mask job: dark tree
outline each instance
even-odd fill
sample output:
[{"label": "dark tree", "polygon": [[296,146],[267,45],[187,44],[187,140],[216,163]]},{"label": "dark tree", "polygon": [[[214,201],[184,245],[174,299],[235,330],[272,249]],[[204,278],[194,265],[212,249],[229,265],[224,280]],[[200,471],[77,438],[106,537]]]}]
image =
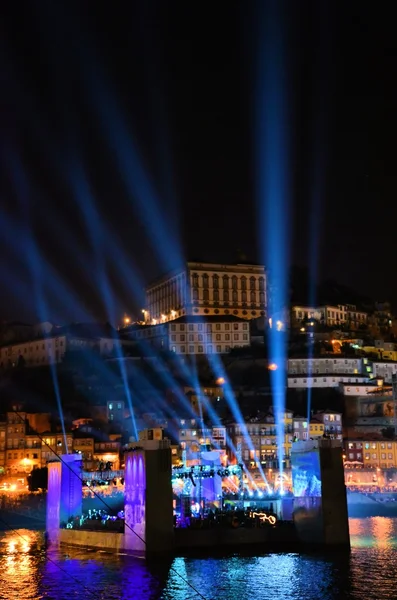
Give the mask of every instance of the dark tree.
[{"label": "dark tree", "polygon": [[48,467],[38,469],[34,469],[28,477],[28,483],[29,491],[32,492],[38,491],[40,489],[47,490],[48,476]]}]

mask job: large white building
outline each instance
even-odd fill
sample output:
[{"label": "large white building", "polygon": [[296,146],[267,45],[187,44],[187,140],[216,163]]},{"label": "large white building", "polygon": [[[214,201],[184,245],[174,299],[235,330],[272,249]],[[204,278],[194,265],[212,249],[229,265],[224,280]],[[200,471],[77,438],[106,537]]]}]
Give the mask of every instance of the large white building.
[{"label": "large white building", "polygon": [[240,264],[229,265],[192,262],[188,262],[185,267],[166,275],[153,283],[146,289],[146,307],[144,311],[145,321],[152,324],[156,324],[172,320],[188,315],[198,316],[211,315],[231,315],[246,319],[252,319],[266,314],[267,304],[267,292],[265,266]]},{"label": "large white building", "polygon": [[250,331],[249,324],[246,320],[233,316],[224,315],[207,317],[195,316],[189,316],[181,317],[172,321],[154,325],[137,326],[130,328],[129,333],[130,338],[143,343],[148,343],[165,350],[169,350],[178,354],[224,354],[237,347],[250,346]]}]

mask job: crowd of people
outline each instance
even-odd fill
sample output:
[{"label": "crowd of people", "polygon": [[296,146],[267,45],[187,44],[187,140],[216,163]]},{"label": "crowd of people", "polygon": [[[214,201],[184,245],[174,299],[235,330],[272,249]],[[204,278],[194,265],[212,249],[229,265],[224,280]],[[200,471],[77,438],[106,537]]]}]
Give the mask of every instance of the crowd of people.
[{"label": "crowd of people", "polygon": [[68,529],[78,529],[94,531],[101,531],[105,530],[122,533],[124,532],[124,511],[120,510],[117,514],[110,514],[104,510],[100,509],[89,509],[88,511],[79,516],[71,517],[66,524],[62,525]]}]

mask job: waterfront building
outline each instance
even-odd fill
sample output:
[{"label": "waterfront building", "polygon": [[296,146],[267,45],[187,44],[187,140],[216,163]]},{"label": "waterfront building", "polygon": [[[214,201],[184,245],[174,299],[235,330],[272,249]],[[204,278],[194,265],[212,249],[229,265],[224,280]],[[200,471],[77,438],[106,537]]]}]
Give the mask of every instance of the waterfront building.
[{"label": "waterfront building", "polygon": [[349,438],[344,441],[345,463],[345,467],[361,466],[362,468],[383,469],[393,469],[397,468],[397,441],[384,439]]},{"label": "waterfront building", "polygon": [[261,315],[266,315],[267,307],[267,289],[265,268],[261,265],[251,265],[239,264],[231,265],[208,263],[188,262],[184,267],[171,273],[165,275],[148,286],[146,290],[146,306],[143,312],[145,322],[155,324],[172,320],[182,316],[191,315],[232,315],[247,319],[255,318]]}]

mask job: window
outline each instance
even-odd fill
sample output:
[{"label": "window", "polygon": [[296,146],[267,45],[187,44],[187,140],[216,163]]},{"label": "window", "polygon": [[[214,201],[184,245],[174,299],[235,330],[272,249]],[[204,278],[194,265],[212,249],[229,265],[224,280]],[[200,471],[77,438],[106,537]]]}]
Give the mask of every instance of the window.
[{"label": "window", "polygon": [[219,341],[221,340],[221,334],[216,334],[216,340]]},{"label": "window", "polygon": [[201,345],[198,346],[198,351],[199,353],[203,353],[203,346]]},{"label": "window", "polygon": [[207,349],[208,353],[212,353],[213,349],[212,345],[208,345]]},{"label": "window", "polygon": [[218,323],[215,325],[215,329],[219,331],[221,329],[221,325]]},{"label": "window", "polygon": [[237,341],[239,340],[239,335],[240,334],[236,333],[234,335],[234,340]]},{"label": "window", "polygon": [[230,352],[230,346],[226,345],[225,348],[225,352]]},{"label": "window", "polygon": [[109,406],[109,410],[112,410],[113,408],[113,403],[109,403],[108,408]]},{"label": "window", "polygon": [[174,334],[172,335],[171,336],[171,341],[175,342],[176,340],[176,335]]},{"label": "window", "polygon": [[189,353],[192,353],[190,354],[194,353],[194,346],[190,345],[189,348]]},{"label": "window", "polygon": [[180,336],[180,341],[183,342],[185,341],[185,336],[186,335],[182,334]]},{"label": "window", "polygon": [[225,339],[226,341],[230,341],[230,334],[225,334]]},{"label": "window", "polygon": [[189,334],[189,339],[190,343],[192,341],[194,341],[194,334]]},{"label": "window", "polygon": [[171,331],[176,331],[176,326],[177,325],[173,324],[171,326]]},{"label": "window", "polygon": [[185,353],[185,347],[183,344],[181,347],[181,353]]},{"label": "window", "polygon": [[221,345],[217,345],[216,348],[217,353],[221,353]]},{"label": "window", "polygon": [[204,338],[205,337],[201,334],[199,334],[198,337],[198,341],[202,342]]},{"label": "window", "polygon": [[248,334],[243,334],[243,339],[244,341],[248,341]]},{"label": "window", "polygon": [[190,330],[188,331],[193,331],[194,329],[194,328],[193,324],[189,324],[188,329]]},{"label": "window", "polygon": [[198,324],[198,331],[203,331],[203,325],[202,324]]}]

